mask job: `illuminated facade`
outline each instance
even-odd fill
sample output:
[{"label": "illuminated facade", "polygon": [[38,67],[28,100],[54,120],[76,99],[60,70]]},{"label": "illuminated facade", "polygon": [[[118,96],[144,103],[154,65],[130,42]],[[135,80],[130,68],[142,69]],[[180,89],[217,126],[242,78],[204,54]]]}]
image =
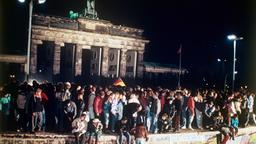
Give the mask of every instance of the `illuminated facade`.
[{"label": "illuminated facade", "polygon": [[48,16],[34,15],[32,25],[32,34],[30,66],[30,73],[33,75],[42,75],[46,78],[51,77],[50,78],[58,77],[62,80],[72,80],[76,77],[101,76],[104,77],[143,77],[143,57],[145,46],[149,41],[144,39],[142,36],[143,30],[114,25],[108,21],[79,18],[77,20],[73,20],[66,18]]}]

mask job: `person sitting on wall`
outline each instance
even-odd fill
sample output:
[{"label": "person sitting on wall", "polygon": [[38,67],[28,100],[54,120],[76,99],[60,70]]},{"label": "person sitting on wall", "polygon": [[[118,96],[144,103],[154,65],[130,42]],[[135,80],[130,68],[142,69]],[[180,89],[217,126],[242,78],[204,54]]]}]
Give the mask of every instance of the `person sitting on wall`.
[{"label": "person sitting on wall", "polygon": [[165,133],[169,131],[169,118],[168,114],[165,113],[163,114],[162,115],[159,119],[158,124],[158,132],[161,133]]},{"label": "person sitting on wall", "polygon": [[101,122],[98,118],[96,118],[92,120],[91,119],[88,125],[88,131],[89,137],[88,144],[93,144],[92,137],[93,136],[95,136],[95,144],[99,144],[98,143],[99,138],[102,133],[103,126]]},{"label": "person sitting on wall", "polygon": [[220,126],[223,124],[224,119],[221,112],[219,110],[214,117],[214,119],[213,117],[214,122],[213,126],[210,126],[210,130],[215,130]]},{"label": "person sitting on wall", "polygon": [[220,132],[224,137],[221,142],[221,144],[226,144],[229,139],[233,137],[234,137],[232,130],[232,128],[228,125],[224,123],[220,125],[219,125],[218,129]]},{"label": "person sitting on wall", "polygon": [[234,136],[236,136],[238,132],[238,128],[239,122],[237,114],[234,114],[231,118],[231,125],[232,137],[233,135],[232,139],[234,140]]},{"label": "person sitting on wall", "polygon": [[131,136],[129,132],[130,128],[129,130],[129,125],[127,117],[123,117],[120,121],[119,120],[116,126],[116,130],[118,133],[117,144],[122,144],[124,140],[123,136],[124,138],[125,136],[127,143],[127,144],[131,144]]},{"label": "person sitting on wall", "polygon": [[135,144],[145,144],[146,142],[146,140],[147,142],[149,138],[148,136],[148,132],[146,128],[143,123],[139,123],[138,125],[137,123],[137,126],[131,130],[131,133],[134,135],[135,139]]},{"label": "person sitting on wall", "polygon": [[86,133],[89,120],[89,116],[88,112],[83,112],[80,117],[76,118],[72,123],[72,130],[73,128],[72,133],[74,134],[76,142],[76,144],[84,144],[85,142],[85,133]]}]

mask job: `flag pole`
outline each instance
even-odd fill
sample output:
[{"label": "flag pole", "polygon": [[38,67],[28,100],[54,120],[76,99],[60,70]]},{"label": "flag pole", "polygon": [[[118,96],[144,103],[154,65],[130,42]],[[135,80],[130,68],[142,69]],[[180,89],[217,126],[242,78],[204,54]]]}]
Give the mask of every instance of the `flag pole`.
[{"label": "flag pole", "polygon": [[182,55],[182,45],[181,43],[179,50],[179,68],[178,81],[178,89],[180,89],[181,73],[181,69]]}]

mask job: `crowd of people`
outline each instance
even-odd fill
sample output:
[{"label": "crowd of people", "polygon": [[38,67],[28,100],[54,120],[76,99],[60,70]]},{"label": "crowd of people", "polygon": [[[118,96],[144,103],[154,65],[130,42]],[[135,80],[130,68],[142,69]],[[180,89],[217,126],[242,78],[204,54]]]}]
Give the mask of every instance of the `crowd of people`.
[{"label": "crowd of people", "polygon": [[[102,86],[91,85],[85,86],[68,82],[54,84],[48,82],[38,83],[35,79],[31,85],[26,82],[20,83],[14,80],[12,82],[0,87],[0,106],[1,126],[0,130],[5,131],[30,132],[37,132],[44,131],[62,133],[74,133],[77,139],[84,133],[77,132],[76,130],[82,127],[88,131],[98,135],[101,131],[108,134],[119,134],[118,142],[122,143],[124,136],[128,142],[131,140],[131,134],[136,134],[139,128],[144,129],[150,133],[159,133],[178,132],[182,129],[187,129],[193,131],[194,129],[219,130],[225,137],[224,142],[231,138],[233,139],[237,133],[239,127],[245,127],[250,124],[256,125],[255,114],[255,94],[251,92],[246,88],[242,88],[234,92],[223,92],[211,89],[203,89],[189,90],[184,88],[174,89],[168,89],[160,87],[152,88],[149,87],[145,88],[141,86],[130,87]],[[88,122],[88,126],[77,124],[82,121]],[[148,139],[147,133],[143,132],[144,138]]]}]

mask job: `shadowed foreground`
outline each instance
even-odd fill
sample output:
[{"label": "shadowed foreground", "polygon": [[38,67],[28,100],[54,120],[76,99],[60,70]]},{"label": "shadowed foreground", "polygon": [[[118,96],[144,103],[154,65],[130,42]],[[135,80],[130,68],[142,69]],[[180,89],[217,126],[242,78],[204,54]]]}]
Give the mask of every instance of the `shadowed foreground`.
[{"label": "shadowed foreground", "polygon": [[[218,131],[206,131],[208,132],[202,131],[182,131],[179,133],[155,134],[150,134],[148,144],[172,144],[176,143],[183,144],[199,144],[197,143],[217,144],[220,139],[220,136]],[[30,133],[2,133],[0,137],[0,144],[75,144],[74,136],[73,135],[65,134],[61,135],[53,133],[47,133],[41,132],[43,133],[28,134]],[[256,143],[256,131],[255,127],[249,127],[245,128],[240,128],[238,134],[235,138],[235,140],[230,140],[226,143],[229,144],[233,143],[240,144],[249,144]],[[100,138],[100,144],[115,144],[116,142],[116,136],[114,135],[102,135]]]}]

